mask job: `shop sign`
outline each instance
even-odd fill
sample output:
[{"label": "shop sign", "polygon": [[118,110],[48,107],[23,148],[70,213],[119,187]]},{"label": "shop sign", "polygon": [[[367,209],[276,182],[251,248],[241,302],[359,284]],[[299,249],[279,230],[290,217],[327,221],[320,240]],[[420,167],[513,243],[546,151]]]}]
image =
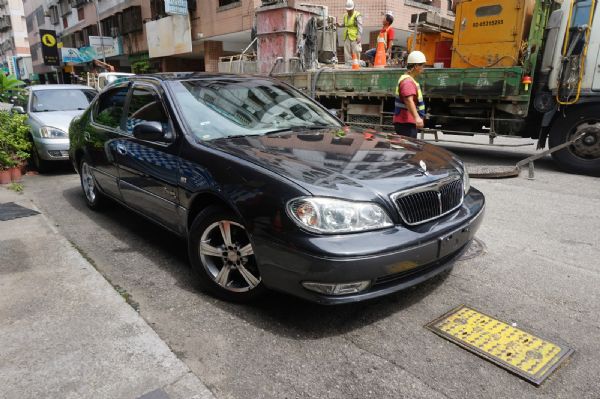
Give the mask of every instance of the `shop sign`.
[{"label": "shop sign", "polygon": [[42,54],[43,61],[44,65],[51,66],[60,66],[60,61],[57,43],[56,32],[53,30],[44,30],[40,29],[39,31],[41,40]]},{"label": "shop sign", "polygon": [[165,13],[169,15],[188,15],[188,5],[187,0],[165,0]]},{"label": "shop sign", "polygon": [[191,28],[189,17],[187,16],[174,15],[153,21],[146,22],[146,33],[150,58],[163,57],[180,54],[187,54],[192,52]]},{"label": "shop sign", "polygon": [[79,64],[84,62],[82,59],[78,49],[74,48],[68,48],[64,47],[62,48],[61,49],[61,53],[62,61],[64,64],[71,63],[75,64]]}]

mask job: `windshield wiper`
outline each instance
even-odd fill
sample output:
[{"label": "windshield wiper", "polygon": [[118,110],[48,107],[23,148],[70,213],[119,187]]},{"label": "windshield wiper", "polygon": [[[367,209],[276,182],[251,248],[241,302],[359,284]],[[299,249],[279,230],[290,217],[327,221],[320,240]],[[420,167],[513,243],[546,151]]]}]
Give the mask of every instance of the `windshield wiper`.
[{"label": "windshield wiper", "polygon": [[333,126],[327,125],[312,125],[310,126],[295,126],[279,129],[278,129],[271,131],[265,133],[265,135],[270,135],[278,133],[289,132],[299,132],[307,130],[317,130],[328,129],[333,128]]}]

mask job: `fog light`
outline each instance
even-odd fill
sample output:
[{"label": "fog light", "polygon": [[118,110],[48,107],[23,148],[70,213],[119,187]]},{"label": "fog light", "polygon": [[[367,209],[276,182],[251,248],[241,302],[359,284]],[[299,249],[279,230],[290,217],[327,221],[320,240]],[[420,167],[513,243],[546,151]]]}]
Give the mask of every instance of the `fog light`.
[{"label": "fog light", "polygon": [[358,281],[360,282],[344,283],[337,284],[333,283],[329,283],[303,282],[302,284],[306,289],[323,294],[328,295],[342,295],[358,293],[367,289],[370,285],[372,281]]},{"label": "fog light", "polygon": [[53,157],[61,157],[62,155],[60,150],[48,150],[49,155],[51,155]]}]

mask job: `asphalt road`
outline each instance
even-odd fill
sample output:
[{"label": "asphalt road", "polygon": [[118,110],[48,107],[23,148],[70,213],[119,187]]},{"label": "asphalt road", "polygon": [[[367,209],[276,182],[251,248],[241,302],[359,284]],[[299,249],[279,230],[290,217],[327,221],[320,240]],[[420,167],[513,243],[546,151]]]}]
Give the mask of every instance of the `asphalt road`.
[{"label": "asphalt road", "polygon": [[[477,236],[487,248],[480,256],[458,262],[452,271],[410,290],[371,302],[335,307],[322,307],[274,293],[254,305],[237,305],[219,301],[196,290],[190,278],[184,242],[117,205],[97,214],[85,206],[77,176],[67,167],[46,175],[26,177],[25,191],[67,237],[115,287],[129,294],[132,304],[183,361],[202,379],[218,398],[599,398],[600,344],[600,179],[560,173],[548,159],[536,163],[536,180],[520,178],[496,180],[473,179],[472,184],[485,193],[488,202],[485,220]],[[425,324],[463,303],[508,322],[513,322],[551,340],[567,343],[576,350],[570,360],[538,388],[424,329]],[[473,165],[510,165],[532,152],[534,148],[497,150],[446,145]]]}]

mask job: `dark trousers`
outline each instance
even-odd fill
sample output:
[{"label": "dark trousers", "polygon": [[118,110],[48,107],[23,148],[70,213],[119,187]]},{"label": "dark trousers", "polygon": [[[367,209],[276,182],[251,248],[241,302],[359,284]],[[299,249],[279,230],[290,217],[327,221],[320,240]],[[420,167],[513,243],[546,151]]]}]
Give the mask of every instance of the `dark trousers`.
[{"label": "dark trousers", "polygon": [[396,134],[397,134],[413,138],[417,138],[417,129],[415,124],[407,123],[394,123],[395,130]]}]

